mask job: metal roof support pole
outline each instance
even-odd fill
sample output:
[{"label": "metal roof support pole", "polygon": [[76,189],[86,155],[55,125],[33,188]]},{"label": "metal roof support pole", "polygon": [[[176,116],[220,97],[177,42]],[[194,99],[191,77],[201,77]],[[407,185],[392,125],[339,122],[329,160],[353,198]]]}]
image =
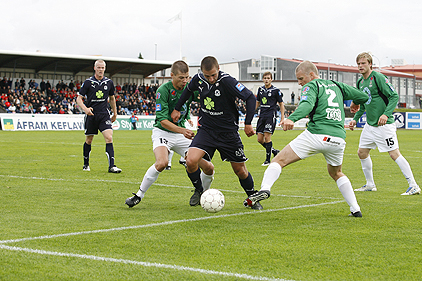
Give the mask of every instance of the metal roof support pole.
[{"label": "metal roof support pole", "polygon": [[54,85],[56,76],[57,62],[56,60],[55,65],[54,73],[53,77],[52,88],[54,88]]},{"label": "metal roof support pole", "polygon": [[131,74],[133,65],[132,67],[131,65],[129,75],[128,81],[129,79],[128,83],[130,84]]},{"label": "metal roof support pole", "polygon": [[13,76],[12,81],[13,81],[15,77],[16,65],[17,61],[15,58],[14,63]]}]

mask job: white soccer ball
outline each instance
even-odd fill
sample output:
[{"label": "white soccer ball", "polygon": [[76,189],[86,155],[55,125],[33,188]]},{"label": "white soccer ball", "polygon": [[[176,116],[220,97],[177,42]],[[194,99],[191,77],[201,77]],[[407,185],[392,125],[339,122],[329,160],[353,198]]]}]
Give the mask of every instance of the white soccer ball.
[{"label": "white soccer ball", "polygon": [[217,212],[223,209],[225,202],[224,196],[219,190],[215,189],[208,189],[202,194],[200,199],[200,203],[203,209],[208,212],[213,213]]}]

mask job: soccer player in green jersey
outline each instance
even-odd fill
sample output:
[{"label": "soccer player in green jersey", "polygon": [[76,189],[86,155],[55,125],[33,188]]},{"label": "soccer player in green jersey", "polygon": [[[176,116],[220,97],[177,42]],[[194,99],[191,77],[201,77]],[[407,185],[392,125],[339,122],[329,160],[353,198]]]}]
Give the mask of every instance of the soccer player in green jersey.
[{"label": "soccer player in green jersey", "polygon": [[356,60],[360,74],[361,72],[362,76],[357,82],[357,88],[364,92],[369,96],[368,100],[355,115],[353,119],[349,124],[349,127],[352,131],[357,122],[366,110],[366,118],[367,122],[362,131],[359,144],[358,155],[361,161],[362,169],[366,179],[366,184],[355,191],[376,191],[377,189],[374,182],[371,158],[369,154],[371,149],[378,147],[379,152],[388,152],[390,156],[397,164],[408,182],[409,187],[402,195],[411,195],[420,194],[421,190],[415,180],[410,166],[408,162],[400,153],[396,131],[396,127],[392,113],[398,102],[399,96],[387,78],[382,74],[372,70],[372,57],[368,52],[363,52],[357,56]]},{"label": "soccer player in green jersey", "polygon": [[[138,192],[133,194],[134,196],[127,198],[125,202],[129,207],[135,206],[144,198],[145,194],[151,185],[155,182],[159,175],[168,165],[170,149],[182,156],[186,154],[194,136],[194,132],[185,128],[185,121],[189,118],[190,112],[190,103],[192,102],[193,96],[182,106],[181,115],[179,121],[174,124],[170,115],[179,99],[189,79],[189,69],[187,64],[183,61],[176,61],[171,68],[171,74],[172,80],[164,84],[158,88],[156,96],[156,118],[152,134],[153,150],[156,161],[146,172],[143,179]],[[214,167],[212,163],[201,159],[198,164],[201,169],[200,175],[204,189],[208,189],[213,179]]]},{"label": "soccer player in green jersey", "polygon": [[353,100],[352,107],[357,110],[358,105],[368,101],[368,96],[353,87],[346,84],[329,80],[323,80],[318,77],[318,70],[312,62],[304,61],[297,66],[296,75],[298,82],[302,87],[301,99],[298,107],[295,112],[282,122],[284,131],[293,129],[295,122],[309,115],[308,128],[285,147],[271,162],[264,174],[261,186],[261,190],[250,196],[244,201],[245,205],[252,206],[262,200],[269,198],[271,188],[280,175],[285,166],[318,153],[322,153],[326,159],[328,172],[336,183],[343,196],[350,207],[351,217],[363,217],[358,204],[350,181],[346,175],[342,173],[342,163],[345,146],[346,133],[344,127],[344,100]]}]

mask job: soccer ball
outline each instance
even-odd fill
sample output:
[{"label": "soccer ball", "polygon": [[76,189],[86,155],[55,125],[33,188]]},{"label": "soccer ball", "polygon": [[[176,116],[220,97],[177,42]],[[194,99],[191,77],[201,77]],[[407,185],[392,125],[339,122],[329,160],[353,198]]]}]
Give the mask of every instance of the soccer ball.
[{"label": "soccer ball", "polygon": [[208,212],[213,213],[217,212],[223,209],[225,202],[224,196],[219,190],[215,189],[207,189],[202,195],[200,199],[200,203],[203,209]]}]

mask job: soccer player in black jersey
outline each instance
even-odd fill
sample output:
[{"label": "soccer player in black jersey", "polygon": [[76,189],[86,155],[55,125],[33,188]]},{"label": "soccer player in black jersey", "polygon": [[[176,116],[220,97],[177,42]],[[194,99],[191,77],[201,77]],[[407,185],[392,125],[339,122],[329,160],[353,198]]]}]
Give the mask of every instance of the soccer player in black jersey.
[{"label": "soccer player in black jersey", "polygon": [[[89,162],[89,157],[91,150],[91,146],[94,136],[98,134],[98,130],[103,134],[106,144],[106,154],[108,158],[109,166],[108,172],[113,173],[120,173],[122,170],[114,165],[114,155],[112,123],[116,120],[117,114],[116,103],[114,95],[115,88],[112,80],[104,76],[106,64],[103,60],[97,60],[94,65],[95,74],[83,83],[77,97],[77,103],[85,113],[85,130],[86,140],[83,147],[84,164],[83,169],[85,171],[90,171]],[[109,103],[114,114],[110,117],[110,112],[108,108]]]},{"label": "soccer player in black jersey", "polygon": [[[195,187],[195,191],[190,200],[191,206],[198,205],[203,188],[200,176],[201,172],[198,163],[203,158],[209,161],[213,158],[215,151],[218,150],[222,160],[230,162],[234,173],[238,176],[241,186],[249,196],[254,193],[254,184],[252,176],[248,171],[245,164],[247,159],[244,153],[243,145],[238,130],[239,113],[236,107],[236,97],[246,101],[247,114],[246,114],[244,131],[248,137],[253,136],[255,133],[251,123],[255,111],[256,99],[252,92],[234,78],[227,74],[219,70],[219,65],[216,58],[209,56],[201,60],[201,69],[202,73],[195,75],[186,87],[174,109],[171,115],[174,122],[178,122],[182,105],[197,91],[200,93],[200,104],[199,127],[196,135],[191,144],[186,157],[187,171],[188,175]],[[253,209],[262,209],[262,205],[254,205]]]},{"label": "soccer player in black jersey", "polygon": [[277,102],[280,107],[281,117],[280,124],[284,119],[284,108],[283,95],[281,91],[277,88],[272,85],[272,76],[271,72],[265,72],[263,75],[264,86],[259,87],[257,94],[256,109],[260,106],[260,110],[259,117],[256,130],[258,142],[266,149],[266,159],[262,165],[263,166],[267,166],[270,164],[271,152],[275,157],[279,151],[273,148],[271,137],[275,130],[276,125],[277,111]]}]

